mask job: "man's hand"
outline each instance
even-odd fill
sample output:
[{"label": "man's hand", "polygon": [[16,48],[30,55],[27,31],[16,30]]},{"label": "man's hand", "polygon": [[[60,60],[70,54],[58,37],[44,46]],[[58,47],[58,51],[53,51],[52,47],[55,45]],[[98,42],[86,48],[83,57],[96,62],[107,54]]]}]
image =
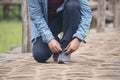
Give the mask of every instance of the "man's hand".
[{"label": "man's hand", "polygon": [[74,38],[67,46],[65,49],[66,53],[71,53],[79,48],[80,42],[77,38]]},{"label": "man's hand", "polygon": [[49,41],[48,44],[49,47],[53,54],[54,53],[60,53],[58,52],[62,51],[62,49],[58,41],[54,39],[53,39]]}]

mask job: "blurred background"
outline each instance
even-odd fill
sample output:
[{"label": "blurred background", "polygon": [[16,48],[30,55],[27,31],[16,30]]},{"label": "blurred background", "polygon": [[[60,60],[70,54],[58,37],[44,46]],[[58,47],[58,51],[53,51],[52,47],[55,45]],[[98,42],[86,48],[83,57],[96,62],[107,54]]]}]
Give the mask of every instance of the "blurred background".
[{"label": "blurred background", "polygon": [[11,47],[20,46],[21,46],[22,38],[22,25],[21,10],[21,4],[22,0],[0,0],[0,53],[6,52],[9,51]]},{"label": "blurred background", "polygon": [[[27,6],[27,1],[25,0],[0,0],[0,53],[6,52],[15,47],[19,47],[22,46],[24,50],[25,48],[26,50],[27,51],[23,50],[23,52],[30,52],[28,48],[31,46],[30,41],[30,40],[25,41],[24,38],[29,37],[27,38],[31,38],[28,36],[22,36],[22,34],[23,32],[23,35],[27,35],[30,34],[25,32],[30,32],[28,31],[23,31],[22,32],[22,26],[23,28],[23,30],[25,30],[24,27],[30,27],[25,25],[29,24],[29,22],[25,22],[25,20],[29,21],[27,16],[28,15],[24,15],[24,13],[29,13],[26,11],[28,11],[26,7],[24,6]],[[117,28],[119,26],[120,20],[119,22],[120,16],[120,9],[119,4],[120,6],[120,1],[118,0],[88,0],[90,4],[92,10],[93,16],[93,18],[91,24],[91,28],[97,29],[96,30],[96,32],[104,32],[106,28]],[[27,45],[24,45],[26,41]],[[22,23],[23,21],[23,27]],[[22,15],[23,13],[23,17]]]}]

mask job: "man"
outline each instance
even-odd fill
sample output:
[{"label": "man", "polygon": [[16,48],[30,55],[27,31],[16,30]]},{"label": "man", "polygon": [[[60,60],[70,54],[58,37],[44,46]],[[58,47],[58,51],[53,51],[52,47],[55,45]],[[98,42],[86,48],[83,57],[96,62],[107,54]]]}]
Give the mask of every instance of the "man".
[{"label": "man", "polygon": [[[60,63],[58,62],[70,61],[70,55],[73,51],[77,50],[79,46],[82,41],[84,42],[84,40],[87,34],[87,32],[89,29],[90,24],[92,15],[91,14],[91,10],[87,0],[28,0],[30,17],[31,19],[31,27],[32,36],[31,36],[33,44],[33,56],[36,61],[42,63],[46,62],[51,56],[53,53],[53,57],[54,61]],[[58,36],[58,35],[61,31],[63,34],[61,40]]]}]

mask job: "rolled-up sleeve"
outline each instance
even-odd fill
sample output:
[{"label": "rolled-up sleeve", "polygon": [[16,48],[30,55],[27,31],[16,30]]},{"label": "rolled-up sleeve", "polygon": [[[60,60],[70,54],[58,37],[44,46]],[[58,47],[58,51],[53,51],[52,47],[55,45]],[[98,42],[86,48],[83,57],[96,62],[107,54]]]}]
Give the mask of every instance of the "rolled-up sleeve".
[{"label": "rolled-up sleeve", "polygon": [[32,23],[34,23],[36,28],[39,33],[39,34],[42,38],[43,42],[48,43],[51,39],[55,38],[54,37],[48,26],[48,25],[44,17],[44,14],[43,14],[41,6],[38,0],[28,0],[28,4],[30,17]]},{"label": "rolled-up sleeve", "polygon": [[73,37],[76,37],[81,40],[84,41],[85,37],[86,38],[88,30],[89,30],[92,17],[91,9],[89,5],[87,0],[79,0],[80,6],[80,16],[81,14],[80,20],[80,24],[78,26],[78,30],[77,28],[76,33],[74,33]]}]

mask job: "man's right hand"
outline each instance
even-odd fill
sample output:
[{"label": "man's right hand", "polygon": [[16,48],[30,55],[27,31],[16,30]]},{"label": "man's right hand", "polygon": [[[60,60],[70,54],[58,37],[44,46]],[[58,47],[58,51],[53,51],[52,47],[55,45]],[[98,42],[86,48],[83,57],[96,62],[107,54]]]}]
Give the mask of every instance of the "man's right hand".
[{"label": "man's right hand", "polygon": [[62,51],[62,49],[58,41],[54,39],[53,39],[49,41],[48,44],[49,47],[53,54],[54,53],[60,53],[58,52]]}]

